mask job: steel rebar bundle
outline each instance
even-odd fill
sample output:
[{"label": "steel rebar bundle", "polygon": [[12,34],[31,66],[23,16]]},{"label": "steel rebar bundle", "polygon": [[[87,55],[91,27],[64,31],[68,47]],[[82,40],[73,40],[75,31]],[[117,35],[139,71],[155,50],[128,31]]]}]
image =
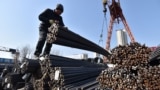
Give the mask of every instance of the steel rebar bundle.
[{"label": "steel rebar bundle", "polygon": [[[74,90],[75,89],[90,90],[87,88],[95,87],[95,85],[98,86],[98,81],[97,83],[96,78],[100,73],[103,69],[101,68],[96,68],[80,67],[69,67],[71,68],[65,67],[56,67],[56,68],[55,72],[59,72],[59,77],[57,77],[55,81],[59,83],[56,83],[57,86],[55,87],[62,89]],[[98,88],[97,86],[96,88]]]},{"label": "steel rebar bundle", "polygon": [[21,73],[32,73],[36,72],[36,69],[37,71],[40,67],[40,64],[38,60],[26,59],[25,59],[23,63],[22,63],[20,67],[21,69]]},{"label": "steel rebar bundle", "polygon": [[151,54],[151,49],[144,45],[140,45],[139,43],[132,43],[129,45],[116,47],[111,51],[113,55],[111,55],[110,60],[110,62],[116,65],[116,67],[103,70],[99,76],[98,75],[97,79],[99,82],[100,86],[102,89],[125,90],[158,90],[160,89],[159,85],[160,80],[159,75],[160,77],[159,71],[160,67],[156,66],[150,66],[148,62],[148,60]]},{"label": "steel rebar bundle", "polygon": [[96,67],[94,68],[99,67],[101,67],[103,65],[89,62],[86,60],[78,59],[74,59],[60,56],[54,55],[50,55],[50,66],[55,67],[82,67],[80,66],[87,67]]},{"label": "steel rebar bundle", "polygon": [[21,88],[25,86],[25,80],[22,78],[23,74],[21,74],[20,69],[19,63],[15,63],[17,64],[7,65],[5,66],[2,73],[1,74],[1,88],[0,89],[3,90],[16,90]]},{"label": "steel rebar bundle", "polygon": [[48,42],[60,45],[72,47],[85,50],[93,51],[101,54],[105,56],[107,56],[111,54],[106,50],[94,43],[90,41],[75,33],[67,29],[65,29],[62,27],[58,26],[58,24],[54,24],[49,28],[49,32],[50,32],[47,36],[47,40]]},{"label": "steel rebar bundle", "polygon": [[[80,89],[91,90],[88,88],[98,88],[99,84],[98,85],[98,81],[96,81],[97,76],[101,73],[101,71],[105,69],[106,67],[103,65],[102,64],[100,65],[86,61],[78,60],[73,59],[59,56],[54,55],[50,55],[50,57],[43,60],[39,60],[26,59],[26,61],[21,65],[21,69],[23,73],[28,73],[32,74],[29,83],[31,83],[33,86],[34,90],[40,90],[38,89],[44,90],[48,89],[52,90],[61,89],[65,89],[72,90],[78,88],[76,89]],[[39,61],[39,65],[38,63]],[[36,69],[38,70],[35,70]]]},{"label": "steel rebar bundle", "polygon": [[4,80],[2,84],[3,84],[3,87],[1,87],[5,90],[16,90],[20,88],[24,87],[25,83],[23,79],[22,78],[22,74],[12,73],[9,74],[4,77]]}]

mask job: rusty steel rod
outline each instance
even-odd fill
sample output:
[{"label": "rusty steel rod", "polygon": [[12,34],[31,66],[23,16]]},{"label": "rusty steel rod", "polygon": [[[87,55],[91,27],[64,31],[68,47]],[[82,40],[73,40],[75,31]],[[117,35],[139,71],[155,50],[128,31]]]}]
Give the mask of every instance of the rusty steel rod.
[{"label": "rusty steel rod", "polygon": [[[50,31],[48,32],[51,32],[47,35],[48,39],[47,37],[48,42],[61,45],[68,46],[76,48],[78,48],[82,49],[96,52],[104,55],[105,56],[111,55],[110,54],[110,52],[109,52],[103,48],[96,44],[92,42],[87,39],[86,39],[83,37],[67,29],[67,31],[65,28],[65,30],[61,28],[58,29],[58,26],[53,24],[52,26],[54,26],[48,30]],[[78,46],[76,45],[79,44]],[[82,47],[79,47],[80,46]]]},{"label": "rusty steel rod", "polygon": [[28,60],[26,60],[22,63],[20,67],[21,69],[21,73],[32,73],[36,72],[37,69],[40,68],[40,64],[38,60],[26,59]]}]

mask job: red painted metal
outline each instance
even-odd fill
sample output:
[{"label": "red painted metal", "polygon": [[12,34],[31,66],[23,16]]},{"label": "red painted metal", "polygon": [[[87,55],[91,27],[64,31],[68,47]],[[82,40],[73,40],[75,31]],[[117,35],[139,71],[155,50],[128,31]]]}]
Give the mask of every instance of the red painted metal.
[{"label": "red painted metal", "polygon": [[119,23],[121,20],[122,22],[123,23],[128,34],[130,38],[132,43],[136,41],[135,40],[130,28],[129,27],[129,26],[122,12],[122,10],[120,6],[120,1],[118,0],[119,1],[113,0],[111,1],[113,2],[110,1],[111,4],[109,6],[109,0],[107,2],[107,3],[110,13],[110,21],[108,29],[106,45],[106,50],[109,50],[110,48],[111,37],[112,33],[113,25],[115,21]]}]

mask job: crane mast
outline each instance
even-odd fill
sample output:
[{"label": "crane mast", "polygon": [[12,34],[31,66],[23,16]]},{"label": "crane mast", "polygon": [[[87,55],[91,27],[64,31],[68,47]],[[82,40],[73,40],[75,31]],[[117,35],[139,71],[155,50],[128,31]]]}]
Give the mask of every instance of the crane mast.
[{"label": "crane mast", "polygon": [[128,24],[122,12],[122,10],[120,6],[120,0],[115,1],[117,0],[103,0],[103,5],[104,9],[103,12],[106,13],[107,12],[106,8],[107,9],[106,7],[107,5],[110,12],[110,20],[107,34],[106,49],[107,50],[111,49],[110,48],[111,34],[112,36],[113,25],[115,21],[118,22],[118,25],[121,20],[122,22],[123,23],[128,34],[130,38],[132,43],[136,42],[135,41],[134,37]]}]

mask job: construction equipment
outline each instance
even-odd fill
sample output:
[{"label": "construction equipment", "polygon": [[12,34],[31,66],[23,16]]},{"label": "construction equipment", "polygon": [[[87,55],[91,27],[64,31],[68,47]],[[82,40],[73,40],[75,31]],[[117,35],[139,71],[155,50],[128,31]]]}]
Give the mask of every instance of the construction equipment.
[{"label": "construction equipment", "polygon": [[107,11],[106,9],[108,9],[106,7],[107,5],[110,12],[110,21],[108,29],[108,33],[106,45],[106,50],[109,50],[110,48],[110,44],[112,32],[114,22],[118,22],[118,25],[120,21],[122,21],[128,34],[130,38],[132,43],[136,42],[135,41],[134,37],[130,29],[124,16],[122,12],[122,10],[120,6],[120,0],[115,1],[117,0],[103,0],[103,4],[104,10],[103,11],[105,15]]}]

